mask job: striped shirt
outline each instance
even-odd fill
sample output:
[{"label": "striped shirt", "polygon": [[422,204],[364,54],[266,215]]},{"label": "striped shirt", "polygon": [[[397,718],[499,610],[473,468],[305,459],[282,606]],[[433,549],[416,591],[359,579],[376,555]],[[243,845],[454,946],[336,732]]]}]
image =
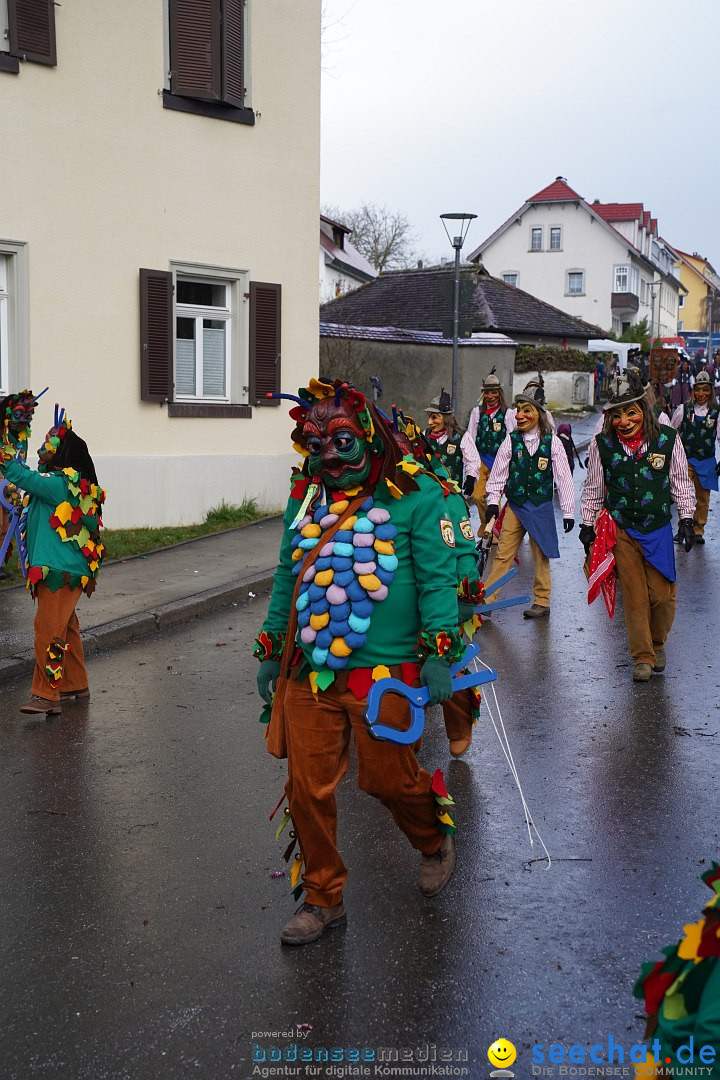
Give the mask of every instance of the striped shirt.
[{"label": "striped shirt", "polygon": [[[551,456],[554,482],[557,488],[560,504],[564,518],[570,519],[574,518],[575,495],[573,481],[564,447],[558,437],[553,434],[551,444]],[[500,446],[492,469],[487,481],[486,497],[488,503],[497,505],[507,482],[512,452],[512,442],[509,434]],[[540,442],[540,430],[537,426],[531,433],[521,435],[530,456],[537,452]]]},{"label": "striped shirt", "polygon": [[[581,519],[583,524],[594,526],[596,517],[602,507],[605,491],[604,474],[596,439],[594,437],[589,444],[588,463],[581,498]],[[687,460],[681,440],[676,438],[670,462],[669,475],[671,495],[677,505],[680,518],[692,518],[695,511],[696,500],[694,486],[689,477]],[[643,442],[638,449],[638,456],[647,452],[648,442]],[[621,442],[622,447],[627,456],[632,456],[632,451]]]}]

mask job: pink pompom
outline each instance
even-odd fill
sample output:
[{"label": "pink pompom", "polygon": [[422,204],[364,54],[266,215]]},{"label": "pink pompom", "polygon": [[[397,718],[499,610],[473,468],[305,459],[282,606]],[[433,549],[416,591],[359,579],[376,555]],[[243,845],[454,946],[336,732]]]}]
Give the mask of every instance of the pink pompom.
[{"label": "pink pompom", "polygon": [[320,518],[319,524],[322,529],[326,529],[337,522],[339,516],[335,514],[327,514],[321,520]]},{"label": "pink pompom", "polygon": [[368,595],[369,599],[376,601],[382,601],[387,597],[388,593],[388,589],[386,585],[382,584],[379,589],[378,589],[373,592],[369,592]]},{"label": "pink pompom", "polygon": [[307,626],[302,629],[300,634],[301,640],[304,644],[311,644],[315,641],[317,632],[310,626]]},{"label": "pink pompom", "polygon": [[347,600],[347,594],[345,589],[334,584],[332,584],[327,588],[326,597],[327,601],[332,605],[339,605],[344,604]]},{"label": "pink pompom", "polygon": [[334,546],[333,541],[324,545],[321,549],[319,553],[319,558],[327,558],[333,556]]},{"label": "pink pompom", "polygon": [[367,514],[368,519],[377,525],[383,524],[390,520],[390,515],[387,510],[378,507],[370,509]]},{"label": "pink pompom", "polygon": [[303,582],[309,582],[313,581],[316,573],[316,569],[315,564],[307,569],[303,575]]},{"label": "pink pompom", "polygon": [[353,545],[356,547],[372,547],[375,541],[374,533],[354,533],[353,538]]},{"label": "pink pompom", "polygon": [[358,576],[371,574],[375,573],[377,567],[375,562],[369,562],[365,563],[355,562],[353,566],[353,570]]}]

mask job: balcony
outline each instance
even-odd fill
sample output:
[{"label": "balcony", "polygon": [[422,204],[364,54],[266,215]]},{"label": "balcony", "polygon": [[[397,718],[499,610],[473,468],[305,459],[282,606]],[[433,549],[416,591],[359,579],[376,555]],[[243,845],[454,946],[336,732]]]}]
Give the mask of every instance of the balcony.
[{"label": "balcony", "polygon": [[639,309],[639,297],[635,294],[631,292],[613,292],[611,295],[611,308],[613,315],[619,316],[633,314],[637,313]]}]

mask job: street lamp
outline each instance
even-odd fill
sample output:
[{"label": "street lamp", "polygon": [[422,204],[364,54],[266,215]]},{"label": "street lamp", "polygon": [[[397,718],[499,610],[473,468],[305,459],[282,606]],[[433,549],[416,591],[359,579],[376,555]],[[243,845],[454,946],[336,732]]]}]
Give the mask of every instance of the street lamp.
[{"label": "street lamp", "polygon": [[[451,390],[453,413],[457,407],[458,342],[459,334],[460,259],[460,255],[471,221],[475,219],[478,215],[469,213],[445,213],[440,215],[447,237],[455,251],[454,280],[453,329]],[[448,224],[450,223],[452,230],[452,236]]]},{"label": "street lamp", "polygon": [[[661,287],[662,282],[652,281],[647,283],[651,293],[651,303],[652,301],[651,311],[650,349],[654,348],[655,312],[655,303],[657,292]],[[658,331],[660,328],[660,312],[658,306]]]}]

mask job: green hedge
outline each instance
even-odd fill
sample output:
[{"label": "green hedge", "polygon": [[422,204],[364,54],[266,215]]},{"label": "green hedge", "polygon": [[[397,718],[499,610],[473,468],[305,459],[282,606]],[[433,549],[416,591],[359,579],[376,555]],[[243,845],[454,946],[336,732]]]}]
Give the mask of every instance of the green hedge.
[{"label": "green hedge", "polygon": [[520,373],[531,372],[565,371],[576,372],[594,372],[597,358],[595,354],[589,354],[577,349],[570,348],[563,350],[559,346],[519,346],[516,353],[515,371]]}]

